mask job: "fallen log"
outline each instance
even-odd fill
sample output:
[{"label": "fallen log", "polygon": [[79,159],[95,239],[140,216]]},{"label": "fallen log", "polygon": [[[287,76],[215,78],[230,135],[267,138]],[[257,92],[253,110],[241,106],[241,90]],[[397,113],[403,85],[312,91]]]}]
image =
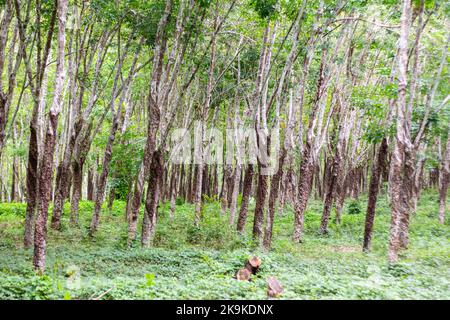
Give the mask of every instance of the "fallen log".
[{"label": "fallen log", "polygon": [[246,269],[253,275],[257,273],[261,265],[261,259],[255,256],[248,260],[245,266],[245,270]]},{"label": "fallen log", "polygon": [[246,262],[245,267],[237,271],[235,277],[237,280],[244,281],[249,281],[251,277],[251,275],[253,275],[257,273],[260,267],[261,263],[261,259],[255,256],[254,256]]},{"label": "fallen log", "polygon": [[269,277],[267,282],[268,286],[268,288],[267,293],[269,297],[273,298],[277,297],[282,294],[284,290],[279,281],[274,277]]},{"label": "fallen log", "polygon": [[243,268],[239,270],[238,271],[236,274],[236,279],[240,281],[249,281],[251,276],[251,274],[249,270],[245,268]]}]

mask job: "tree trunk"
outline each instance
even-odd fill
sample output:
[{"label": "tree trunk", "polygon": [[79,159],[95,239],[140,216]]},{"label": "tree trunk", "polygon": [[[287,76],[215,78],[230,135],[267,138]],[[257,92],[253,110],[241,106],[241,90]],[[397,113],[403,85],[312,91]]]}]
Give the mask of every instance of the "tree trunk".
[{"label": "tree trunk", "polygon": [[98,227],[100,217],[100,213],[103,200],[105,192],[107,179],[109,171],[109,165],[112,158],[112,151],[113,143],[115,139],[115,133],[118,127],[118,121],[114,120],[111,129],[106,148],[104,153],[104,157],[102,167],[102,172],[98,181],[97,187],[97,191],[95,195],[94,213],[92,219],[89,233],[92,237]]},{"label": "tree trunk", "polygon": [[162,69],[164,61],[163,60],[166,50],[166,27],[172,11],[173,0],[167,0],[165,4],[164,14],[160,18],[156,34],[155,43],[152,72],[147,104],[149,117],[148,121],[147,138],[146,144],[144,150],[144,156],[138,176],[136,180],[133,196],[130,207],[130,217],[128,227],[128,244],[134,241],[136,237],[137,223],[138,215],[141,204],[142,195],[144,187],[144,182],[148,177],[151,165],[153,154],[156,148],[156,136],[159,129],[161,116],[160,106],[158,105],[159,85],[161,78]]},{"label": "tree trunk", "polygon": [[171,174],[169,190],[170,194],[170,217],[173,221],[175,211],[176,199],[177,194],[177,190],[178,172],[180,168],[180,165],[175,165],[173,166],[172,167],[172,172]]},{"label": "tree trunk", "polygon": [[72,164],[72,192],[70,212],[70,223],[77,226],[79,217],[79,203],[81,199],[82,193],[82,178],[83,164],[79,161],[74,161]]},{"label": "tree trunk", "polygon": [[197,164],[196,167],[196,171],[197,175],[195,181],[194,198],[195,208],[195,218],[194,223],[197,227],[198,226],[202,217],[202,207],[203,203],[202,198],[202,188],[203,174],[204,170],[203,169],[204,165],[202,164]]},{"label": "tree trunk", "polygon": [[240,206],[239,216],[237,224],[237,231],[243,233],[244,231],[245,226],[247,217],[248,207],[249,200],[252,189],[253,174],[254,174],[253,168],[253,164],[248,164],[245,174],[243,188],[241,207]]},{"label": "tree trunk", "polygon": [[49,202],[51,201],[51,196],[53,176],[53,166],[59,114],[61,110],[62,93],[64,84],[65,72],[64,67],[65,33],[66,17],[68,2],[67,0],[60,0],[57,2],[58,22],[58,45],[57,66],[55,78],[55,87],[53,101],[49,114],[49,117],[43,149],[42,158],[39,175],[39,187],[38,191],[39,199],[35,229],[34,244],[34,255],[33,262],[35,269],[41,272],[45,272],[45,257],[46,241],[47,223]]},{"label": "tree trunk", "polygon": [[[322,216],[321,220],[320,231],[321,234],[328,234],[328,229],[329,219],[331,215],[331,210],[336,194],[337,181],[338,179],[342,164],[342,156],[343,140],[339,139],[336,146],[336,152],[332,164],[328,164],[329,168],[328,184],[326,188],[324,186],[325,192],[325,196],[324,207]],[[339,132],[340,137],[343,137],[343,133]]]},{"label": "tree trunk", "polygon": [[410,142],[407,134],[406,121],[406,98],[407,76],[408,44],[408,39],[410,24],[410,18],[411,0],[404,0],[401,21],[401,27],[399,43],[398,89],[397,114],[397,119],[396,124],[397,130],[391,162],[390,181],[391,205],[392,211],[388,258],[390,263],[396,263],[398,259],[398,253],[401,247],[400,236],[405,225],[401,221],[408,216],[408,203],[404,189],[405,175],[404,169],[405,163],[405,151]]},{"label": "tree trunk", "polygon": [[157,211],[159,199],[160,191],[160,185],[159,181],[162,177],[163,173],[162,154],[159,150],[156,150],[153,155],[149,175],[148,187],[145,206],[143,223],[142,226],[142,234],[141,243],[143,247],[148,247],[150,244],[155,232],[157,215]]},{"label": "tree trunk", "polygon": [[363,246],[363,251],[368,252],[370,249],[374,223],[375,211],[379,188],[381,173],[386,165],[387,147],[387,139],[384,137],[379,148],[377,157],[374,160],[372,168],[372,175],[370,183],[366,216],[365,221],[365,226]]},{"label": "tree trunk", "polygon": [[93,169],[91,168],[89,168],[87,178],[87,200],[90,201],[94,201],[94,178]]},{"label": "tree trunk", "polygon": [[34,224],[34,220],[37,201],[37,180],[38,158],[37,129],[36,128],[37,112],[33,114],[33,118],[30,125],[30,137],[29,144],[28,161],[26,181],[27,191],[27,205],[26,212],[25,227],[24,244],[25,248],[29,248],[33,244]]},{"label": "tree trunk", "polygon": [[235,173],[234,171],[233,180],[231,197],[230,210],[230,215],[229,222],[230,226],[235,224],[235,220],[237,208],[237,203],[239,192],[239,187],[241,176],[241,166],[238,164],[236,164]]},{"label": "tree trunk", "polygon": [[17,157],[14,156],[13,159],[12,168],[11,195],[11,202],[15,202],[19,200],[18,189],[19,178],[18,173],[18,162]]},{"label": "tree trunk", "polygon": [[270,249],[272,238],[272,233],[274,220],[276,203],[278,196],[281,179],[283,175],[283,168],[287,152],[286,148],[283,148],[280,155],[278,162],[278,169],[276,173],[272,179],[271,184],[269,200],[267,217],[266,226],[264,234],[263,245],[266,250]]},{"label": "tree trunk", "polygon": [[232,169],[231,165],[227,164],[225,166],[224,164],[223,176],[223,180],[221,198],[221,215],[225,214],[228,206],[228,202],[229,194],[228,196],[230,178]]},{"label": "tree trunk", "polygon": [[71,136],[67,146],[66,147],[61,164],[58,166],[57,173],[56,182],[53,211],[52,216],[51,227],[56,230],[60,230],[61,223],[60,221],[63,209],[64,201],[69,195],[70,181],[70,163],[70,159],[72,155],[77,135],[75,134]]},{"label": "tree trunk", "polygon": [[259,165],[258,183],[257,187],[255,203],[255,208],[253,226],[253,239],[259,243],[263,234],[264,215],[264,211],[267,193],[268,176],[262,173],[263,166]]},{"label": "tree trunk", "polygon": [[439,221],[441,224],[445,224],[445,218],[447,209],[446,198],[447,191],[450,178],[450,134],[448,135],[446,146],[446,150],[444,155],[441,161],[442,162],[441,167],[439,181],[439,204],[440,202],[439,211]]},{"label": "tree trunk", "polygon": [[295,212],[294,231],[293,238],[294,242],[298,243],[302,242],[302,234],[304,226],[304,216],[307,204],[311,190],[311,184],[313,176],[314,170],[314,165],[310,159],[309,148],[306,144],[305,146],[301,163],[300,175],[298,185],[298,193],[297,198],[295,204]]}]

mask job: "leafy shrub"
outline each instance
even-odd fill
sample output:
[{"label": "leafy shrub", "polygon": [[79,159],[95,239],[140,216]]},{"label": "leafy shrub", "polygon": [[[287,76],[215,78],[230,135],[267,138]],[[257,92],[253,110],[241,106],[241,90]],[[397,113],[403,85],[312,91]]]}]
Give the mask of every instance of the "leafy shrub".
[{"label": "leafy shrub", "polygon": [[360,214],[362,211],[361,205],[359,201],[355,199],[350,202],[348,206],[348,214]]},{"label": "leafy shrub", "polygon": [[23,276],[11,276],[0,274],[0,300],[9,299],[26,299],[35,300],[54,299],[59,298],[60,294],[56,288],[54,281],[48,275],[39,276],[34,274]]},{"label": "leafy shrub", "polygon": [[24,203],[0,203],[0,215],[13,215],[23,217],[25,217],[26,213],[26,204]]},{"label": "leafy shrub", "polygon": [[185,203],[185,199],[181,197],[177,197],[176,200],[176,205],[179,206],[183,205]]}]

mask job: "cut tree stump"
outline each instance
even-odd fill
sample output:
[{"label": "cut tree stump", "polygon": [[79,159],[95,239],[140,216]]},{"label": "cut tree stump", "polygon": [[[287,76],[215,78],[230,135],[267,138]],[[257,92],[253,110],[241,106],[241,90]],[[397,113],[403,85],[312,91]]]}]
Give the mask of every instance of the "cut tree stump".
[{"label": "cut tree stump", "polygon": [[284,290],[279,281],[274,277],[269,277],[267,282],[268,284],[268,288],[267,293],[269,297],[273,298],[277,297],[282,294]]},{"label": "cut tree stump", "polygon": [[251,274],[249,270],[245,268],[241,268],[236,274],[236,279],[240,281],[249,281],[251,276]]},{"label": "cut tree stump", "polygon": [[256,274],[258,271],[261,265],[261,259],[258,257],[255,256],[248,260],[245,266],[246,269],[252,274]]},{"label": "cut tree stump", "polygon": [[252,275],[256,274],[257,270],[258,271],[261,264],[261,259],[255,256],[254,256],[246,262],[245,267],[237,271],[236,275],[235,276],[236,279],[242,281],[249,281]]}]

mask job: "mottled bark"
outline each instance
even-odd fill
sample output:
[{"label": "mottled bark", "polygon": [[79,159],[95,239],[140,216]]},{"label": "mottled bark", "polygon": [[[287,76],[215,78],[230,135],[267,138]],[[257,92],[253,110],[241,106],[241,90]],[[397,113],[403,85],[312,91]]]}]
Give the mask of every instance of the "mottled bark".
[{"label": "mottled bark", "polygon": [[221,196],[221,214],[225,214],[228,207],[228,201],[229,197],[228,193],[230,188],[229,186],[230,178],[232,175],[231,173],[232,169],[231,165],[227,164],[223,166],[223,180]]},{"label": "mottled bark", "polygon": [[374,160],[372,167],[372,173],[369,190],[367,208],[365,221],[365,225],[363,247],[363,251],[367,252],[370,250],[372,237],[375,214],[375,210],[379,189],[381,173],[386,165],[387,158],[387,138],[383,138],[376,157]]},{"label": "mottled bark", "polygon": [[255,206],[253,226],[253,238],[256,242],[260,241],[263,235],[264,213],[265,204],[267,195],[268,183],[268,176],[260,172],[263,170],[263,166],[259,166],[258,182],[257,187],[256,193]]},{"label": "mottled bark", "polygon": [[137,220],[141,202],[145,179],[149,173],[153,154],[156,147],[156,135],[159,127],[160,115],[159,107],[157,106],[150,93],[149,95],[150,113],[148,129],[148,136],[144,152],[144,157],[135,185],[130,210],[130,216],[128,230],[128,240],[130,244],[136,237]]},{"label": "mottled bark", "polygon": [[158,150],[156,150],[153,155],[149,175],[148,187],[144,212],[144,216],[142,226],[142,232],[141,243],[143,247],[148,247],[151,243],[151,241],[154,235],[156,226],[157,218],[157,212],[160,193],[160,179],[162,178],[163,172],[162,153]]},{"label": "mottled bark", "polygon": [[177,187],[178,173],[180,169],[180,165],[175,165],[172,167],[172,171],[171,175],[169,188],[170,198],[170,218],[172,219],[174,218],[176,201],[177,193]]},{"label": "mottled bark", "polygon": [[293,238],[294,242],[298,243],[302,241],[302,234],[304,226],[304,217],[307,204],[309,196],[311,191],[312,185],[312,181],[314,170],[314,166],[309,156],[309,148],[305,145],[303,156],[301,162],[300,175],[298,185],[298,193],[296,201],[294,205],[295,207],[295,212],[294,231]]},{"label": "mottled bark", "polygon": [[400,235],[402,231],[402,218],[408,216],[408,202],[406,198],[406,193],[404,189],[404,183],[405,149],[409,148],[408,133],[406,126],[406,98],[407,76],[408,44],[408,38],[410,26],[411,4],[411,0],[404,0],[402,8],[401,25],[401,29],[399,42],[398,63],[398,96],[396,112],[397,116],[396,127],[397,129],[391,161],[390,180],[391,206],[391,223],[388,258],[390,263],[396,263],[398,260],[398,254],[401,247]]},{"label": "mottled bark", "polygon": [[93,201],[94,199],[94,178],[93,169],[91,168],[89,168],[87,175],[87,200],[89,201]]},{"label": "mottled bark", "polygon": [[[320,233],[323,234],[327,234],[329,221],[331,214],[331,210],[333,202],[336,197],[337,182],[342,165],[343,159],[343,133],[339,132],[340,139],[338,140],[334,157],[332,163],[327,166],[331,167],[329,169],[328,184],[326,188],[323,213],[321,218]],[[340,127],[340,131],[344,128]]]},{"label": "mottled bark", "polygon": [[18,162],[16,157],[13,158],[12,169],[11,188],[11,202],[15,202],[19,200],[18,191],[18,172]]},{"label": "mottled bark", "polygon": [[230,211],[229,224],[234,226],[235,222],[237,207],[237,203],[239,191],[239,185],[241,177],[241,169],[240,165],[236,165],[235,172],[234,170],[232,189],[230,207]]},{"label": "mottled bark", "polygon": [[[0,158],[1,158],[5,137],[5,130],[8,120],[8,107],[10,103],[10,97],[12,97],[12,92],[11,92],[14,87],[15,86],[11,87],[11,80],[13,80],[13,85],[15,81],[15,72],[9,75],[10,85],[9,92],[4,92],[3,87],[3,72],[6,59],[5,58],[6,48],[8,37],[8,33],[9,29],[13,16],[13,9],[12,2],[8,0],[5,5],[0,23]],[[16,61],[16,63],[20,63],[21,57],[20,49]],[[13,56],[10,49],[10,55]],[[14,45],[14,41],[12,47],[12,49]]]},{"label": "mottled bark", "polygon": [[[38,188],[38,166],[39,152],[38,133],[39,129],[38,125],[39,112],[39,108],[41,100],[41,91],[42,81],[46,67],[47,58],[49,54],[56,18],[56,5],[52,13],[47,35],[47,37],[43,53],[42,52],[42,45],[40,36],[37,40],[39,49],[36,53],[36,60],[37,68],[35,76],[32,72],[30,62],[27,56],[26,48],[27,44],[26,33],[27,21],[22,21],[20,10],[20,6],[17,0],[14,3],[18,24],[20,43],[20,48],[25,63],[25,67],[33,99],[33,109],[30,124],[30,133],[28,155],[26,180],[27,192],[27,205],[25,221],[24,247],[29,248],[33,242],[33,237],[34,217],[38,200],[37,198]],[[36,29],[40,30],[41,26],[40,20],[36,20]],[[35,9],[40,12],[40,6]],[[27,10],[31,9],[29,5]]]},{"label": "mottled bark", "polygon": [[265,230],[264,233],[263,245],[266,250],[269,250],[271,245],[272,237],[273,226],[275,214],[275,209],[278,198],[279,189],[281,181],[283,174],[283,168],[287,153],[286,148],[283,148],[279,157],[278,164],[278,169],[276,173],[272,178],[269,199],[268,206],[268,210]]},{"label": "mottled bark", "polygon": [[144,156],[138,176],[136,180],[130,207],[130,217],[128,227],[128,242],[129,244],[135,240],[136,236],[138,214],[140,209],[143,190],[145,181],[148,177],[151,165],[153,154],[156,148],[156,138],[160,124],[161,114],[160,106],[158,105],[159,87],[167,44],[166,31],[166,27],[172,12],[173,0],[167,0],[165,6],[164,14],[161,16],[156,33],[152,72],[147,104],[149,117],[148,122],[147,140],[144,150]]},{"label": "mottled bark", "polygon": [[194,195],[195,213],[194,223],[197,227],[198,226],[202,217],[203,200],[202,197],[203,196],[202,191],[203,169],[204,165],[202,164],[197,164],[196,166],[196,170],[195,170],[197,174],[196,176],[195,183]]},{"label": "mottled bark", "polygon": [[82,193],[82,179],[83,163],[75,160],[72,164],[72,191],[70,211],[70,223],[73,225],[77,225],[79,216],[79,203],[81,199]]},{"label": "mottled bark", "polygon": [[441,224],[445,224],[447,206],[447,202],[446,198],[450,177],[450,133],[448,139],[447,137],[446,150],[441,161],[441,168],[439,178],[439,221]]},{"label": "mottled bark", "polygon": [[252,188],[253,176],[254,171],[253,166],[252,164],[248,164],[245,174],[243,186],[242,200],[237,225],[237,230],[242,233],[244,230],[247,218],[248,208],[249,201]]},{"label": "mottled bark", "polygon": [[[25,249],[31,246],[33,242],[34,226],[34,220],[37,201],[37,185],[38,151],[37,139],[36,122],[32,120],[30,124],[30,135],[28,157],[27,173],[26,177],[27,197],[27,203],[25,223],[25,228],[24,243]],[[33,115],[34,120],[37,120],[37,113],[33,114]]]},{"label": "mottled bark", "polygon": [[53,175],[53,168],[58,122],[58,118],[62,108],[61,103],[65,76],[64,63],[65,41],[65,29],[68,0],[59,0],[57,3],[58,25],[58,44],[57,65],[55,79],[55,87],[53,101],[52,105],[50,109],[48,122],[42,154],[42,159],[39,174],[39,187],[38,191],[39,199],[35,228],[34,243],[34,253],[33,262],[35,269],[41,272],[45,272],[45,260],[46,238],[47,227],[48,209],[51,198]]},{"label": "mottled bark", "polygon": [[63,159],[57,170],[57,174],[55,190],[53,211],[52,216],[51,227],[54,229],[59,230],[61,225],[61,218],[64,202],[64,200],[68,197],[69,193],[70,183],[70,160],[73,150],[76,136],[72,136],[67,146],[63,156]]},{"label": "mottled bark", "polygon": [[185,178],[186,180],[185,173],[185,164],[181,164],[179,167],[180,172],[179,176],[178,187],[176,193],[184,200],[186,200],[186,195]]}]

